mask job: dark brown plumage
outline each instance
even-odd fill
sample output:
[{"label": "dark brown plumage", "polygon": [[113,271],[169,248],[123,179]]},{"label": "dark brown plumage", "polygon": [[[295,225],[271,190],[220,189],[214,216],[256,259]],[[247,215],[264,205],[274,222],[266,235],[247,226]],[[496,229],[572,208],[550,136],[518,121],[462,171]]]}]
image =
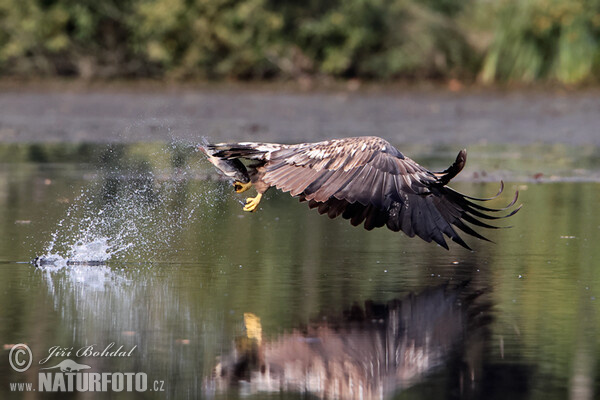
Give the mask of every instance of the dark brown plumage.
[{"label": "dark brown plumage", "polygon": [[[326,214],[331,218],[342,216],[356,226],[364,222],[365,230],[386,226],[393,231],[402,231],[410,237],[418,236],[428,242],[434,241],[447,249],[444,234],[465,248],[470,249],[456,231],[456,227],[468,234],[484,240],[488,240],[464,222],[487,228],[497,228],[482,221],[509,217],[518,211],[520,206],[507,215],[495,216],[490,214],[509,209],[516,203],[518,192],[509,205],[501,209],[488,208],[474,202],[484,202],[490,200],[472,197],[459,193],[445,185],[464,168],[466,160],[466,150],[460,151],[454,163],[444,171],[436,173],[429,171],[403,154],[383,139],[376,137],[355,137],[321,142],[290,145],[262,143],[240,143],[208,145],[214,164],[219,167],[213,160],[236,160],[242,158],[256,161],[247,167],[251,182],[260,194],[255,198],[250,198],[244,210],[254,212],[263,193],[272,186],[299,198],[301,202],[308,202],[309,208],[316,208],[320,214]],[[249,185],[236,191],[240,192],[248,189]]]}]

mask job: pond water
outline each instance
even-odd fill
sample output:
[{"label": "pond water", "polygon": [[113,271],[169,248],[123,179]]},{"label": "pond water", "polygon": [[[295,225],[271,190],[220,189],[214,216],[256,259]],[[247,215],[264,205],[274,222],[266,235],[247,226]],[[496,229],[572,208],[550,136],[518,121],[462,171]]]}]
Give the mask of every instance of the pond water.
[{"label": "pond water", "polygon": [[[0,398],[21,398],[24,394],[12,391],[12,383],[34,383],[30,398],[39,395],[39,372],[69,358],[97,373],[140,372],[147,375],[145,398],[304,398],[307,393],[318,396],[414,399],[446,398],[591,399],[600,394],[600,272],[599,153],[598,149],[545,146],[518,147],[482,145],[470,149],[467,167],[451,186],[462,192],[483,197],[494,194],[503,178],[506,190],[493,205],[507,204],[518,189],[523,210],[504,222],[512,228],[485,232],[495,244],[464,237],[474,252],[453,244],[449,250],[382,229],[368,232],[343,220],[329,220],[287,195],[270,190],[257,213],[242,213],[242,200],[187,143],[147,144],[117,145],[1,145],[0,150],[0,339],[3,346],[0,368]],[[404,152],[430,169],[441,169],[452,163],[455,148],[400,146]],[[8,362],[13,344],[24,343],[32,350],[32,366],[20,374]],[[41,266],[30,264],[37,255],[54,261]],[[123,391],[118,398],[138,398],[141,394]]]}]

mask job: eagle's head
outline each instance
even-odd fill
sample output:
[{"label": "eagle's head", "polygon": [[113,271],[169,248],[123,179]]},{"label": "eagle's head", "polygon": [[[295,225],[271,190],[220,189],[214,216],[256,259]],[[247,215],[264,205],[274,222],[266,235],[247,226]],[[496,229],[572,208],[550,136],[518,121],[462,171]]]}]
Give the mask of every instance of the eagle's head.
[{"label": "eagle's head", "polygon": [[227,159],[214,156],[214,151],[200,144],[198,147],[200,151],[204,153],[209,161],[221,172],[226,176],[234,180],[234,188],[236,192],[243,192],[246,185],[251,181],[247,170],[244,164],[238,159]]}]

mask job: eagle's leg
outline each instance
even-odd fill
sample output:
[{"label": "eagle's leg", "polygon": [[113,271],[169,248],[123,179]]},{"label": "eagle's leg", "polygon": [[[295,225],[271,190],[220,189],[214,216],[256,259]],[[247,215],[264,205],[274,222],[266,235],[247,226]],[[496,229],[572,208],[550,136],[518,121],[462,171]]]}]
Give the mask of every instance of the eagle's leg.
[{"label": "eagle's leg", "polygon": [[251,184],[253,184],[257,192],[257,196],[253,198],[246,198],[246,204],[243,208],[244,211],[252,212],[256,211],[259,204],[263,195],[270,187],[268,184],[263,181],[263,177],[265,172],[263,165],[257,165],[249,167],[248,172],[250,179]]},{"label": "eagle's leg", "polygon": [[244,192],[252,187],[252,182],[250,182],[244,183],[239,181],[235,181],[233,184],[235,192],[237,193],[241,193]]},{"label": "eagle's leg", "polygon": [[257,208],[261,200],[263,194],[262,193],[258,193],[256,197],[252,198],[247,198],[246,200],[246,204],[243,208],[244,211],[252,212],[256,211]]},{"label": "eagle's leg", "polygon": [[262,340],[262,328],[261,321],[259,317],[252,313],[244,313],[244,326],[245,324],[247,338],[252,340],[256,340],[257,343],[260,344]]}]

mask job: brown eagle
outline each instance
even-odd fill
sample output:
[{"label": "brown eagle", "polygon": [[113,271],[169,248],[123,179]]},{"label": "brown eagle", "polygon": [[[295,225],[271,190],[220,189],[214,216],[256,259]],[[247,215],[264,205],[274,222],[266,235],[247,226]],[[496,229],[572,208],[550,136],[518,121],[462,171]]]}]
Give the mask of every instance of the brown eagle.
[{"label": "brown eagle", "polygon": [[[484,240],[489,240],[464,223],[487,228],[498,228],[482,221],[509,217],[517,212],[520,207],[505,215],[496,216],[489,214],[509,209],[517,200],[518,192],[506,207],[498,209],[485,207],[475,202],[485,202],[498,196],[503,191],[503,182],[497,195],[490,198],[475,198],[460,193],[445,185],[464,168],[466,160],[466,150],[461,150],[453,164],[443,172],[431,172],[407,157],[385,140],[378,137],[354,137],[320,142],[287,145],[283,144],[250,142],[200,145],[199,147],[213,164],[234,181],[235,192],[246,192],[253,184],[258,193],[256,197],[247,199],[243,211],[255,211],[265,191],[273,186],[294,196],[331,218],[342,216],[356,226],[364,222],[364,228],[368,230],[385,225],[393,231],[402,231],[410,237],[418,236],[428,242],[434,241],[448,250],[444,235],[466,248],[471,249],[456,232],[455,227],[468,234]],[[247,166],[240,159],[255,161]]]}]

